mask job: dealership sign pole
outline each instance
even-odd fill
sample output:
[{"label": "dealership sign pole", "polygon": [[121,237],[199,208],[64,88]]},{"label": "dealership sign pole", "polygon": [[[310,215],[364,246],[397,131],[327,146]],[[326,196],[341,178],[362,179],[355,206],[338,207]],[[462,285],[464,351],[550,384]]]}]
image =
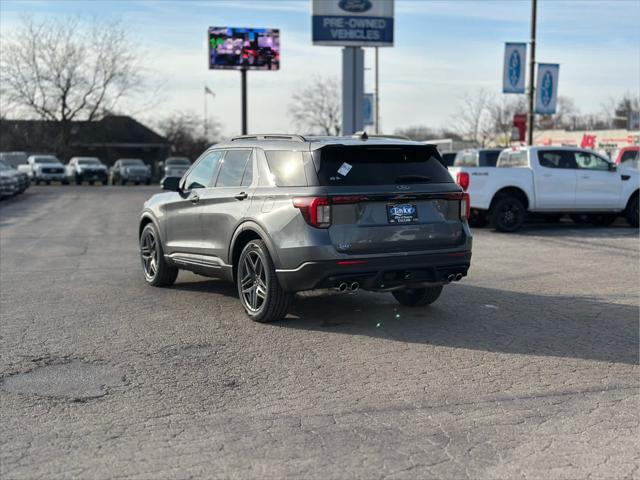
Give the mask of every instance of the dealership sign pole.
[{"label": "dealership sign pole", "polygon": [[534,80],[536,40],[537,7],[537,0],[532,0],[531,21],[530,60],[529,68],[528,117],[527,116],[528,124],[527,144],[531,146],[533,143],[534,117]]},{"label": "dealership sign pole", "polygon": [[342,58],[342,135],[349,135],[363,129],[364,74],[364,52],[362,47],[393,46],[394,0],[312,0],[312,37],[314,45],[344,46]]},{"label": "dealership sign pole", "polygon": [[278,70],[280,59],[280,38],[278,29],[254,28],[210,27],[208,33],[209,69],[232,70],[240,70],[241,76],[241,102],[242,134],[246,135],[248,131],[247,110],[247,70]]}]

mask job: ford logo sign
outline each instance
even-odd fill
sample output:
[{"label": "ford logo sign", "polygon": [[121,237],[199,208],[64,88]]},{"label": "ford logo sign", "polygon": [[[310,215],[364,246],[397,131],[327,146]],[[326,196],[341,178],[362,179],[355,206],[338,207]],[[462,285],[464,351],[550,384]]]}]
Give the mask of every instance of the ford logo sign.
[{"label": "ford logo sign", "polygon": [[518,84],[520,79],[521,71],[521,62],[520,53],[516,50],[514,50],[511,55],[509,59],[509,69],[508,73],[509,79],[510,84],[515,88]]},{"label": "ford logo sign", "polygon": [[544,106],[548,106],[552,100],[553,94],[553,79],[551,74],[548,70],[544,75],[541,84],[541,101]]},{"label": "ford logo sign", "polygon": [[414,206],[409,204],[405,204],[401,205],[397,205],[390,208],[390,213],[395,216],[405,216],[414,215],[416,210]]},{"label": "ford logo sign", "polygon": [[348,12],[355,13],[359,13],[368,11],[372,6],[371,0],[340,0],[338,4],[341,9]]},{"label": "ford logo sign", "polygon": [[409,190],[410,188],[410,186],[406,185],[398,185],[395,187],[399,190]]}]

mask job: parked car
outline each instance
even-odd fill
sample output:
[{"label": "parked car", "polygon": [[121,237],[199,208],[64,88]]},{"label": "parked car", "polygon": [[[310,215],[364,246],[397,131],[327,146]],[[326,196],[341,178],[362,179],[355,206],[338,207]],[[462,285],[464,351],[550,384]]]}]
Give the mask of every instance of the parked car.
[{"label": "parked car", "polygon": [[191,162],[188,158],[184,157],[168,157],[164,163],[164,177],[176,177],[181,178],[184,174],[190,168]]},{"label": "parked car", "polygon": [[125,185],[129,182],[133,182],[137,185],[144,183],[150,186],[151,180],[151,168],[140,159],[118,159],[109,171],[110,182],[112,186],[118,184]]},{"label": "parked car", "polygon": [[18,180],[16,176],[9,171],[0,169],[0,199],[2,199],[13,196],[19,193],[19,189]]},{"label": "parked car", "polygon": [[26,164],[28,157],[29,156],[27,152],[15,151],[11,151],[9,152],[0,152],[0,160],[9,166],[15,168],[22,164]]},{"label": "parked car", "polygon": [[444,165],[448,167],[453,166],[457,153],[455,152],[446,152],[441,154],[443,161]]},{"label": "parked car", "polygon": [[640,169],[640,146],[631,146],[629,147],[624,147],[619,150],[616,160],[616,164],[624,166],[630,168]]},{"label": "parked car", "polygon": [[416,142],[384,138],[350,137],[305,137],[294,135],[256,135],[239,137],[208,149],[182,178],[166,177],[162,187],[169,192],[154,195],[145,203],[139,226],[140,251],[145,281],[153,286],[173,285],[180,268],[235,282],[242,305],[250,318],[260,322],[277,320],[286,314],[295,292],[320,288],[331,288],[341,291],[355,291],[360,288],[377,292],[390,292],[402,305],[417,306],[430,304],[438,298],[445,284],[462,279],[467,274],[471,256],[471,234],[467,224],[468,198],[443,166],[436,147]]},{"label": "parked car", "polygon": [[74,182],[79,185],[86,181],[92,186],[97,180],[106,186],[108,179],[108,171],[107,166],[102,163],[97,157],[72,157],[66,167],[66,174],[68,182]]},{"label": "parked car", "polygon": [[17,181],[17,193],[23,193],[30,186],[30,182],[29,178],[27,174],[19,171],[6,163],[2,160],[0,160],[0,170],[8,173],[14,176]]},{"label": "parked car", "polygon": [[461,167],[495,167],[497,162],[498,157],[502,150],[503,149],[465,149],[457,153],[452,166]]},{"label": "parked car", "polygon": [[504,150],[501,154],[496,168],[452,167],[450,171],[462,188],[470,194],[472,212],[471,217],[481,220],[486,218],[497,231],[513,232],[521,227],[528,212],[543,214],[569,214],[578,221],[585,218],[592,223],[600,225],[609,225],[622,214],[631,226],[638,228],[638,204],[640,171],[616,165],[592,151],[573,147],[550,147],[534,146]]},{"label": "parked car", "polygon": [[27,173],[32,181],[39,185],[41,181],[49,184],[53,181],[58,181],[64,184],[68,183],[66,177],[64,165],[53,155],[32,155],[27,158],[27,165],[19,165],[18,170]]}]

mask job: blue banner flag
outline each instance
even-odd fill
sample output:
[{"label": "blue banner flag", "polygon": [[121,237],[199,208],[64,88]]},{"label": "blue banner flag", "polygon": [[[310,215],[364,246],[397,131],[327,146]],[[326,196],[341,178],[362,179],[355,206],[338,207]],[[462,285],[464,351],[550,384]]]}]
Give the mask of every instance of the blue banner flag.
[{"label": "blue banner flag", "polygon": [[535,106],[534,111],[536,114],[551,115],[556,113],[556,106],[558,91],[558,86],[559,64],[548,64],[540,63],[538,65],[536,91],[535,92]]},{"label": "blue banner flag", "polygon": [[505,49],[503,79],[503,93],[516,93],[521,94],[525,93],[526,51],[526,43],[505,43]]}]

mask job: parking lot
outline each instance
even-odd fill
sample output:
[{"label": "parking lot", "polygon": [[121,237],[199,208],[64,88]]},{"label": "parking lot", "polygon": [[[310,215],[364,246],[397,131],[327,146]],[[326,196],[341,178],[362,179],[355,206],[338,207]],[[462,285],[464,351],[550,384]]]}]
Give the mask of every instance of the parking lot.
[{"label": "parking lot", "polygon": [[640,478],[638,433],[639,233],[622,222],[609,228],[560,224],[531,224],[518,234],[499,234],[487,229],[475,230],[472,266],[468,279],[448,287],[435,305],[417,310],[399,306],[389,294],[300,294],[291,317],[273,324],[254,324],[244,316],[232,285],[182,272],[174,288],[151,288],[143,281],[137,247],[137,220],[143,202],[159,187],[32,187],[19,199],[0,202],[0,280],[1,284],[0,383],[1,426],[0,478],[186,478],[194,476],[217,478]]}]

